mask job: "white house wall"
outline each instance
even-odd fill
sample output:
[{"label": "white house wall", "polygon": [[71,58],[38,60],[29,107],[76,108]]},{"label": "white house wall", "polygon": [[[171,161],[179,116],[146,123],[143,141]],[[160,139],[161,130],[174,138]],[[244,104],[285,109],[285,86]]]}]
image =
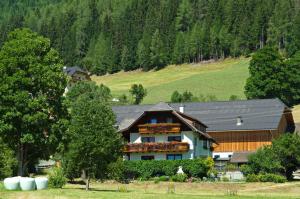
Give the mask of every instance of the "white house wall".
[{"label": "white house wall", "polygon": [[[182,159],[193,159],[197,157],[210,156],[211,156],[211,152],[209,149],[205,149],[203,148],[203,144],[204,140],[200,139],[200,138],[199,134],[191,131],[184,131],[179,134],[158,134],[146,135],[142,135],[138,133],[130,133],[130,143],[142,143],[142,137],[155,137],[155,142],[168,142],[168,137],[171,136],[181,136],[182,142],[185,142],[189,144],[189,151],[185,153],[181,153],[182,155]],[[156,161],[157,160],[165,160],[166,158],[166,154],[178,154],[176,153],[131,153],[130,156],[130,160],[141,160],[141,156],[148,156],[153,155]],[[196,138],[197,142],[197,146],[195,148],[194,144]]]}]

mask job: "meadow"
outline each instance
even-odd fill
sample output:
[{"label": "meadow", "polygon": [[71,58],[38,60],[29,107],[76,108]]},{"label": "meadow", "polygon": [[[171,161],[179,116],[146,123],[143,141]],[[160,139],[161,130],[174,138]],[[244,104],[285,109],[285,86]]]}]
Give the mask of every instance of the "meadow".
[{"label": "meadow", "polygon": [[144,72],[139,70],[130,72],[120,72],[115,74],[103,76],[92,76],[92,80],[99,84],[104,84],[110,88],[114,97],[118,97],[122,94],[130,95],[128,91],[132,84],[142,84],[147,89],[148,93],[143,102],[145,104],[149,104],[156,103],[160,101],[170,101],[172,93],[176,90],[180,92],[183,92],[187,90],[192,92],[196,96],[205,95],[203,96],[211,95],[215,95],[218,100],[228,100],[231,95],[236,95],[241,99],[245,99],[244,91],[244,87],[246,80],[249,75],[248,69],[250,58],[241,58],[235,59],[226,59],[221,61],[206,63],[175,65],[171,65],[158,71],[153,70],[153,71]]},{"label": "meadow", "polygon": [[[84,190],[84,185],[67,184],[63,189],[52,189],[37,191],[6,191],[3,189],[3,185],[0,184],[0,199],[10,199],[14,198],[23,199],[50,199],[97,198],[101,198],[110,199],[114,198],[123,199],[131,199],[129,198],[139,199],[143,198],[150,199],[170,199],[168,198],[183,199],[199,198],[208,199],[220,199],[218,198],[227,199],[231,198],[248,199],[269,199],[300,198],[300,182],[290,182],[282,184],[266,183],[223,183],[219,182],[179,183],[161,182],[157,184],[151,181],[146,182],[135,182],[128,184],[121,184],[114,182],[104,182],[106,183],[94,182],[90,185],[92,189],[88,192]],[[170,190],[174,190],[174,192],[170,192]]]}]

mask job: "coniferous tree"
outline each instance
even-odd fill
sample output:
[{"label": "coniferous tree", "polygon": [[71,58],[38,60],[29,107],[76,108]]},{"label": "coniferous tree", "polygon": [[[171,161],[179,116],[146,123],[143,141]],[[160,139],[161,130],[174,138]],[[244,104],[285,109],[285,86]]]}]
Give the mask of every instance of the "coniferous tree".
[{"label": "coniferous tree", "polygon": [[166,61],[166,57],[165,55],[163,43],[160,37],[160,35],[159,30],[156,30],[153,35],[152,37],[150,49],[150,62],[152,67],[157,67],[158,69],[162,67],[166,64],[165,61]]},{"label": "coniferous tree", "polygon": [[122,51],[121,58],[121,67],[126,71],[130,70],[132,66],[132,63],[130,62],[131,60],[130,61],[130,56],[127,46],[124,46]]},{"label": "coniferous tree", "polygon": [[137,62],[139,66],[139,67],[143,68],[145,70],[149,70],[150,64],[150,60],[149,62],[150,56],[150,49],[147,48],[144,44],[143,40],[140,40],[138,44],[137,53]]},{"label": "coniferous tree", "polygon": [[184,62],[185,58],[185,53],[184,49],[185,47],[184,34],[181,32],[180,31],[177,35],[176,40],[175,47],[174,45],[174,50],[172,58],[174,64],[180,64]]},{"label": "coniferous tree", "polygon": [[190,30],[192,23],[192,8],[190,2],[188,0],[183,0],[179,6],[176,19],[176,27],[177,31],[182,31],[184,32]]}]

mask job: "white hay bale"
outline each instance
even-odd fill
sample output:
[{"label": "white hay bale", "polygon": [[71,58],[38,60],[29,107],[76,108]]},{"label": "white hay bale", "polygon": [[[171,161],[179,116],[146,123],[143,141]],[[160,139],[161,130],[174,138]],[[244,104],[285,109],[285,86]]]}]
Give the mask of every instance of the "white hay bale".
[{"label": "white hay bale", "polygon": [[5,178],[4,181],[4,185],[5,189],[10,190],[16,190],[20,189],[20,177],[12,177],[10,178]]},{"label": "white hay bale", "polygon": [[48,185],[48,179],[45,177],[37,177],[36,179],[35,177],[35,182],[37,190],[47,189]]},{"label": "white hay bale", "polygon": [[21,178],[20,179],[20,184],[21,190],[27,191],[31,190],[35,190],[35,180],[33,178],[23,177]]}]

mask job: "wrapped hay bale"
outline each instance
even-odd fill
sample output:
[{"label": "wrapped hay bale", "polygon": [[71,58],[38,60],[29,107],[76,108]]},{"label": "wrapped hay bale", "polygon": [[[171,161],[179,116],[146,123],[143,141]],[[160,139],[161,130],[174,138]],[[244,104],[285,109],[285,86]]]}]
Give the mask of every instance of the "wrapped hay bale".
[{"label": "wrapped hay bale", "polygon": [[20,189],[20,177],[12,177],[10,178],[5,178],[4,181],[4,185],[5,189],[10,190],[16,190]]},{"label": "wrapped hay bale", "polygon": [[45,177],[37,177],[36,179],[35,177],[35,182],[37,190],[40,190],[47,189],[48,185],[48,179]]},{"label": "wrapped hay bale", "polygon": [[32,178],[27,177],[24,177],[20,178],[20,184],[21,190],[27,191],[31,190],[35,190],[35,180]]}]

